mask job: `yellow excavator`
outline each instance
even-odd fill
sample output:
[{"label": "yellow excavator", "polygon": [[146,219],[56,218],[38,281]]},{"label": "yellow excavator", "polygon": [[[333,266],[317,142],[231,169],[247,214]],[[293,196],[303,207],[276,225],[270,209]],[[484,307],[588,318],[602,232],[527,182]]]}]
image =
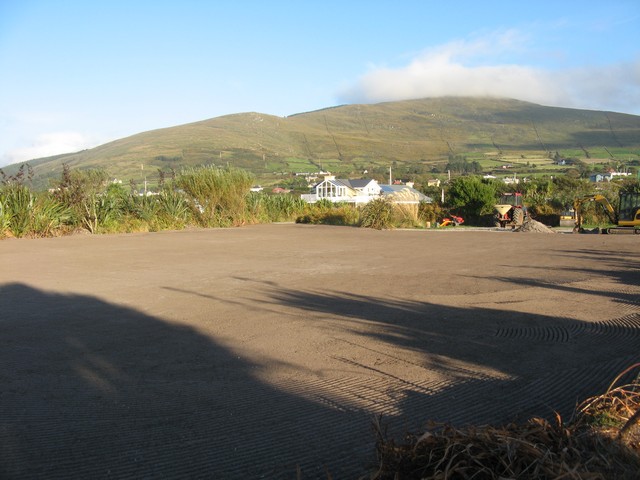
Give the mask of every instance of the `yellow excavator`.
[{"label": "yellow excavator", "polygon": [[603,195],[598,194],[578,198],[574,201],[575,223],[574,232],[586,233],[582,226],[584,205],[593,202],[600,204],[609,218],[614,227],[601,229],[596,229],[602,233],[612,234],[625,233],[631,233],[640,234],[640,193],[620,193],[618,210],[616,211],[611,204]]}]

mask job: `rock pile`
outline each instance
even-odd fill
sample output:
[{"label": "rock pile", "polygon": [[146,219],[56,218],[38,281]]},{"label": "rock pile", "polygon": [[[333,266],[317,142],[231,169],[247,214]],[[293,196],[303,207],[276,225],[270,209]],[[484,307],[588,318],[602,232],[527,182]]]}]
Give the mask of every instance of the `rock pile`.
[{"label": "rock pile", "polygon": [[522,226],[515,229],[515,231],[520,232],[548,233],[557,233],[545,225],[533,219],[528,219],[530,220],[525,221]]}]

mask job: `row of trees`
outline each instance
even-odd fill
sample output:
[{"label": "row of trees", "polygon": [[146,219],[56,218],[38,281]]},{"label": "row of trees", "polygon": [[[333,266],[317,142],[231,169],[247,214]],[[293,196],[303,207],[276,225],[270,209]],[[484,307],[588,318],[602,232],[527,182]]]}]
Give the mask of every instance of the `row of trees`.
[{"label": "row of trees", "polygon": [[[248,192],[255,178],[249,173],[236,168],[204,167],[187,169],[162,183],[160,192],[152,196],[142,195],[119,184],[109,182],[103,170],[72,170],[65,165],[60,179],[46,192],[35,192],[29,186],[33,171],[21,168],[15,176],[7,176],[0,169],[0,236],[31,237],[62,235],[80,230],[96,233],[110,233],[180,229],[188,227],[225,227],[256,223],[291,221],[363,226],[372,228],[421,227],[435,223],[451,212],[464,217],[467,224],[487,224],[498,196],[510,188],[501,182],[483,179],[478,176],[458,176],[445,185],[445,203],[439,202],[442,190],[425,188],[424,192],[435,200],[433,204],[422,204],[418,207],[400,206],[383,199],[373,201],[363,208],[325,201],[310,205],[294,195],[272,195]],[[576,197],[593,193],[593,185],[583,180],[566,177],[537,179],[517,186],[533,216],[559,214],[571,208]],[[636,179],[602,184],[600,190],[615,206],[619,190],[640,191],[640,184]]]},{"label": "row of trees", "polygon": [[[469,221],[479,221],[482,217],[491,215],[497,198],[503,193],[516,191],[523,194],[525,204],[533,216],[560,215],[571,209],[576,198],[595,193],[595,185],[587,180],[561,176],[550,178],[538,178],[531,181],[513,186],[491,179],[484,179],[478,176],[459,176],[444,185],[445,201],[442,207],[453,211]],[[598,183],[598,192],[608,198],[612,205],[617,205],[620,191],[640,192],[640,183],[638,179],[628,179],[620,181]],[[425,188],[424,193],[438,199],[443,191],[439,188]],[[595,206],[592,215],[594,221],[605,220],[604,215],[600,220]]]}]

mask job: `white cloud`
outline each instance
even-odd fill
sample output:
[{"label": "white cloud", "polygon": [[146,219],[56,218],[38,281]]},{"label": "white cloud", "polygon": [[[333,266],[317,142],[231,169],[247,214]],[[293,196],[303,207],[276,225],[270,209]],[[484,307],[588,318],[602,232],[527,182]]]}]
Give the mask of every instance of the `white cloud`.
[{"label": "white cloud", "polygon": [[78,132],[68,131],[62,132],[55,132],[40,134],[28,146],[12,149],[4,155],[3,163],[10,164],[65,153],[70,153],[95,146],[96,142],[86,137],[82,134]]},{"label": "white cloud", "polygon": [[527,55],[527,39],[515,30],[467,40],[454,41],[428,50],[411,61],[408,65],[398,68],[373,68],[340,94],[341,103],[366,103],[430,97],[455,96],[482,96],[512,98],[547,105],[594,109],[614,110],[640,114],[640,61],[634,63],[576,69],[569,71],[553,71],[512,60],[515,56]]},{"label": "white cloud", "polygon": [[640,58],[633,62],[620,63],[601,67],[588,67],[564,72],[557,81],[565,86],[573,105],[579,107],[615,111],[640,115]]}]

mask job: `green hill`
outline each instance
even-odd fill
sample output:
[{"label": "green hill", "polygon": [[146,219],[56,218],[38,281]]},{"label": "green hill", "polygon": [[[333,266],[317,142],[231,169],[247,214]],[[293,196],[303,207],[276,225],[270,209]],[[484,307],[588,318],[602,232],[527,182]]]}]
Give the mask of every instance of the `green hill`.
[{"label": "green hill", "polygon": [[640,116],[609,112],[549,107],[508,99],[446,97],[363,105],[346,105],[284,117],[255,113],[234,114],[188,124],[141,133],[80,152],[28,161],[35,171],[37,183],[44,184],[51,178],[59,176],[64,162],[73,168],[104,168],[111,176],[125,180],[157,176],[157,169],[167,170],[204,164],[230,165],[250,170],[266,184],[284,174],[325,170],[344,175],[387,170],[390,165],[407,166],[416,172],[428,172],[435,166],[445,164],[452,155],[479,161],[488,171],[505,163],[531,162],[543,169],[549,166],[556,151],[563,157],[574,157],[589,161],[636,160],[640,157]]}]

